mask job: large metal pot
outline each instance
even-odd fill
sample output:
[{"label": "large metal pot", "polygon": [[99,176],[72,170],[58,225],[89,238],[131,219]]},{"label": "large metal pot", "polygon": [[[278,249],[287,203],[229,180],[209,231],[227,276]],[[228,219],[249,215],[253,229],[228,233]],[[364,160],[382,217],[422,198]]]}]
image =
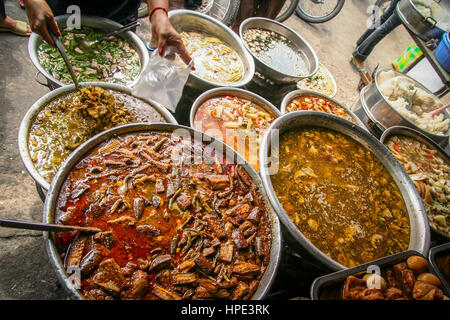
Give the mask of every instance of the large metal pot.
[{"label": "large metal pot", "polygon": [[221,84],[206,80],[191,72],[186,85],[195,89],[204,91],[216,87],[224,86],[233,87],[244,87],[253,77],[255,70],[254,62],[251,56],[244,47],[238,36],[229,28],[221,22],[207,15],[197,12],[189,10],[174,10],[169,12],[169,18],[175,29],[179,32],[186,32],[193,31],[210,35],[218,38],[235,50],[241,59],[244,65],[244,70],[242,78],[238,81],[233,83]]},{"label": "large metal pot", "polygon": [[[47,195],[44,207],[43,216],[43,221],[47,223],[54,223],[58,195],[67,176],[75,165],[82,159],[95,147],[112,136],[149,131],[173,132],[182,128],[184,134],[188,134],[197,139],[207,142],[209,146],[214,146],[219,152],[223,152],[230,161],[241,164],[245,170],[256,184],[263,197],[269,212],[271,223],[272,240],[270,256],[270,261],[257,289],[252,298],[256,300],[263,299],[270,289],[276,274],[281,254],[281,238],[280,225],[277,216],[274,212],[260,178],[257,172],[238,154],[230,148],[219,141],[198,131],[188,127],[172,124],[129,124],[108,130],[97,135],[86,142],[74,151],[64,163],[53,180]],[[83,299],[83,296],[73,286],[66,271],[62,260],[55,245],[52,234],[45,232],[44,237],[48,254],[52,263],[56,270],[58,278],[69,293],[72,298]]]},{"label": "large metal pot", "polygon": [[[28,48],[29,55],[34,65],[39,71],[36,75],[36,79],[40,84],[48,86],[50,90],[66,85],[63,81],[58,80],[45,70],[40,63],[37,53],[40,45],[43,41],[42,37],[35,33],[34,33],[29,37]],[[133,48],[137,51],[140,57],[141,71],[134,81],[130,82],[126,87],[131,87],[136,84],[146,67],[148,63],[149,59],[148,51],[141,39],[134,33],[129,31],[128,31],[120,34],[119,36],[128,41]],[[114,21],[102,17],[83,15],[81,17],[81,26],[90,27],[106,32],[111,32],[121,27],[122,25]],[[71,16],[67,15],[56,16],[55,19],[61,29],[64,29],[67,25],[67,20]],[[47,80],[47,85],[39,81],[38,78],[39,73],[43,75]]]},{"label": "large metal pot", "polygon": [[[450,166],[450,156],[441,148],[433,141],[426,136],[416,130],[406,127],[399,126],[395,126],[388,129],[383,133],[380,139],[381,143],[385,144],[390,137],[399,135],[404,136],[410,137],[426,145],[430,148],[436,150],[440,155]],[[450,241],[450,235],[445,234],[439,231],[430,225],[431,231],[440,237],[449,241]]]},{"label": "large metal pot", "polygon": [[281,111],[282,115],[287,113],[286,109],[290,102],[294,99],[303,96],[317,96],[330,101],[334,104],[341,107],[343,109],[347,112],[347,114],[351,116],[355,121],[360,126],[365,129],[365,127],[361,120],[348,108],[347,107],[336,100],[321,93],[315,92],[317,91],[305,90],[295,90],[286,95],[283,99],[281,105]]},{"label": "large metal pot", "polygon": [[[399,17],[405,26],[417,36],[426,41],[428,38],[428,33],[435,28],[440,29],[445,32],[450,30],[450,17],[446,9],[439,3],[433,0],[402,0],[397,4],[396,11]],[[418,9],[416,5],[423,5],[431,9],[432,13],[430,17],[425,17]]]},{"label": "large metal pot", "polygon": [[[255,60],[256,72],[268,82],[281,83],[295,83],[302,79],[307,78],[313,75],[317,72],[319,66],[319,62],[315,52],[308,42],[292,29],[276,21],[270,19],[258,17],[253,17],[245,20],[241,23],[239,31],[240,36],[247,50],[248,50]],[[275,32],[285,37],[293,43],[298,48],[303,52],[307,59],[306,61],[309,65],[308,74],[303,76],[294,76],[282,73],[274,69],[263,62],[250,50],[244,40],[243,36],[246,31],[254,28],[262,29]]]},{"label": "large metal pot", "polygon": [[272,133],[277,133],[281,136],[285,132],[293,128],[310,127],[323,128],[336,131],[353,139],[372,152],[381,162],[388,171],[401,192],[409,215],[410,225],[410,237],[409,250],[415,250],[426,255],[430,246],[430,232],[426,215],[420,196],[414,186],[408,175],[387,148],[368,132],[360,127],[331,114],[311,111],[297,111],[286,114],[274,121],[270,129],[264,136],[260,152],[261,175],[264,186],[269,194],[269,198],[287,232],[286,238],[290,240],[293,247],[302,255],[324,269],[329,270],[341,270],[346,268],[319,250],[304,236],[290,219],[277,197],[270,178],[272,169],[276,168],[279,159],[276,155],[278,142],[277,135],[272,137]]},{"label": "large metal pot", "polygon": [[[361,102],[364,112],[371,121],[378,131],[384,131],[388,128],[394,126],[404,126],[412,128],[426,135],[441,145],[445,146],[448,142],[450,135],[450,130],[444,135],[439,135],[428,132],[420,128],[405,118],[399,113],[395,109],[383,95],[380,90],[380,84],[378,80],[380,73],[392,70],[390,69],[382,69],[375,74],[373,82],[367,86],[365,90],[361,92]],[[406,75],[396,71],[393,71],[396,75],[406,77],[415,83],[415,85],[421,88],[432,95],[433,93],[412,78]],[[450,112],[447,110],[443,112],[446,118],[450,118]]]},{"label": "large metal pot", "polygon": [[[49,190],[50,185],[39,173],[36,169],[29,153],[28,144],[29,132],[34,120],[41,110],[51,102],[67,94],[76,90],[74,85],[66,85],[48,93],[35,102],[30,108],[22,120],[19,130],[18,140],[20,156],[28,172],[39,185],[46,190]],[[102,82],[86,82],[79,85],[83,87],[88,85],[96,86],[132,95],[131,89],[121,85]],[[165,107],[154,101],[146,99],[141,99],[150,105],[169,123],[177,124],[177,122],[170,112]]]}]

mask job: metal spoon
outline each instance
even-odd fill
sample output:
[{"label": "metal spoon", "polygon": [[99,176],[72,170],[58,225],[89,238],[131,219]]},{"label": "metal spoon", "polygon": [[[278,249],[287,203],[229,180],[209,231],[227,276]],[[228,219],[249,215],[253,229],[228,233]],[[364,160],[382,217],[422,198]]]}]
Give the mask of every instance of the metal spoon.
[{"label": "metal spoon", "polygon": [[34,230],[42,231],[59,232],[82,231],[80,232],[95,233],[103,231],[99,228],[89,227],[84,227],[63,225],[51,224],[40,223],[20,221],[14,220],[0,219],[0,226],[3,227]]},{"label": "metal spoon", "polygon": [[69,60],[62,44],[59,38],[50,30],[48,30],[48,31],[58,50],[63,58],[64,61],[67,67],[77,90],[81,89],[79,85],[78,81],[74,72],[71,64]]},{"label": "metal spoon", "polygon": [[140,26],[140,22],[136,21],[134,21],[115,30],[105,35],[99,39],[95,40],[90,40],[80,39],[79,42],[80,46],[84,49],[88,50],[92,50],[92,46],[96,43],[101,42],[110,37],[114,35],[116,35],[123,32],[138,26]]}]

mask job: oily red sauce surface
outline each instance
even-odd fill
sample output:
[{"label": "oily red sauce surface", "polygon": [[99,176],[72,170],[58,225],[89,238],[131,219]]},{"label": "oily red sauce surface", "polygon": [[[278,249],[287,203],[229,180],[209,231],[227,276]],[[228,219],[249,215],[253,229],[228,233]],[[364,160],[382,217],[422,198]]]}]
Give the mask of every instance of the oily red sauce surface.
[{"label": "oily red sauce surface", "polygon": [[[196,152],[206,153],[209,164],[203,161],[192,164],[189,152],[182,155],[180,161],[174,161],[174,151],[185,143],[182,139],[163,133],[155,132],[115,137],[103,143],[75,166],[63,185],[58,198],[57,223],[97,227],[104,231],[96,236],[82,236],[75,233],[56,235],[55,240],[66,265],[79,266],[82,272],[82,293],[90,299],[248,299],[254,293],[269,261],[271,237],[270,220],[265,204],[256,186],[242,167],[227,162],[218,154],[205,152],[205,146],[201,144],[191,144],[192,155]],[[102,257],[95,263],[85,263],[93,250]],[[167,256],[169,261],[151,269],[152,264]],[[103,265],[115,266],[113,275],[107,274]],[[225,247],[232,250],[232,259],[224,259]],[[106,231],[113,238],[112,244],[101,237]],[[79,241],[84,244],[78,254],[74,253]],[[140,282],[135,279],[138,274],[146,280]],[[175,237],[179,238],[178,245],[174,246]]]}]

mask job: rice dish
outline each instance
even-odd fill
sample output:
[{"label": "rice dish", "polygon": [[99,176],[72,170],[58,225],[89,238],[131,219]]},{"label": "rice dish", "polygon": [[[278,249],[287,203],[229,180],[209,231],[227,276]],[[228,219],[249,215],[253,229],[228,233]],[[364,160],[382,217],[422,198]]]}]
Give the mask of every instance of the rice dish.
[{"label": "rice dish", "polygon": [[386,71],[380,73],[378,77],[379,88],[383,96],[398,113],[411,122],[423,130],[436,135],[446,135],[449,129],[450,119],[445,118],[445,113],[441,113],[433,117],[427,113],[443,106],[443,103],[433,95],[417,85],[414,81],[404,76],[397,75],[394,71]]}]

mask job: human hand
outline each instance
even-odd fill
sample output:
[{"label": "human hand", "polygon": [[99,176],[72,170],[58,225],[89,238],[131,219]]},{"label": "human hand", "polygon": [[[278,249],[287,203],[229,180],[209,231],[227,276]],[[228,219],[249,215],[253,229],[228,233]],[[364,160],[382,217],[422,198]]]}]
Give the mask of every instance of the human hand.
[{"label": "human hand", "polygon": [[27,14],[32,31],[38,34],[48,43],[53,47],[56,47],[49,33],[49,30],[53,32],[57,37],[62,36],[57,23],[54,18],[52,11],[48,5],[45,0],[24,0],[25,5]]},{"label": "human hand", "polygon": [[157,45],[159,55],[163,55],[167,47],[171,46],[175,47],[178,51],[182,60],[187,64],[192,60],[179,34],[171,24],[165,11],[161,10],[156,10],[151,18],[152,31],[152,35],[151,46],[156,47]]}]

